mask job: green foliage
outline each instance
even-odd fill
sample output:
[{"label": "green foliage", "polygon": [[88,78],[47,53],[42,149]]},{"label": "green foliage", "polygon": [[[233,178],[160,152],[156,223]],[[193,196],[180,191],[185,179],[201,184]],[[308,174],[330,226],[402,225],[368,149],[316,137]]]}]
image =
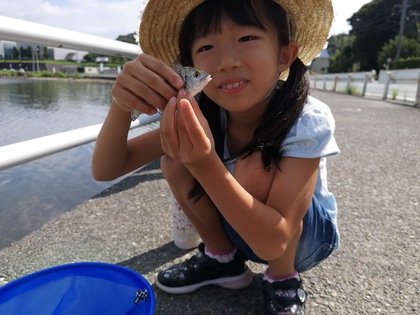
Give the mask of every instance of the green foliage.
[{"label": "green foliage", "polygon": [[354,36],[344,35],[346,34],[340,34],[342,35],[332,36],[329,41],[328,50],[330,56],[330,60],[329,73],[351,72],[353,64],[352,47],[354,40]]},{"label": "green foliage", "polygon": [[49,71],[29,72],[30,71],[25,72],[9,70],[0,70],[0,77],[22,77],[43,78],[70,78],[74,79],[83,78],[87,77],[80,74],[67,74],[63,72],[59,71],[58,71],[54,73]]},{"label": "green foliage", "polygon": [[135,33],[131,33],[126,35],[121,35],[115,40],[125,42],[133,44],[137,44],[136,41],[135,37]]},{"label": "green foliage", "polygon": [[[404,36],[402,37],[401,54],[401,58],[399,63],[393,67],[398,69],[411,68],[415,68],[416,62],[412,59],[416,58],[420,58],[420,42],[416,39],[411,39]],[[384,68],[384,64],[385,66],[388,58],[394,59],[397,53],[398,37],[394,37],[396,38],[390,40],[383,46],[378,55],[378,68]]]},{"label": "green foliage", "polygon": [[0,70],[0,77],[17,77],[24,76],[26,75],[22,72],[18,71],[4,70]]},{"label": "green foliage", "polygon": [[[352,27],[350,35],[354,36],[354,40],[351,46],[351,59],[353,63],[361,65],[359,71],[369,71],[373,69],[379,70],[382,66],[383,62],[378,65],[378,53],[382,48],[390,39],[394,39],[399,34],[402,5],[402,0],[374,0],[365,5],[348,20]],[[419,39],[418,18],[420,11],[420,0],[411,0],[408,7],[407,16],[405,23],[404,34],[407,38]],[[395,54],[391,57],[395,59]]]},{"label": "green foliage", "polygon": [[49,54],[48,47],[45,46],[44,48],[43,57],[44,59],[48,59],[49,58]]},{"label": "green foliage", "polygon": [[19,50],[15,47],[13,47],[13,53],[12,51],[13,57],[14,59],[18,59],[19,57]]},{"label": "green foliage", "polygon": [[411,57],[404,59],[400,59],[396,66],[396,69],[415,69],[420,68],[420,56],[418,57]]},{"label": "green foliage", "polygon": [[[119,56],[108,56],[109,58],[109,62],[112,64],[122,65],[126,63],[126,62],[130,60],[131,59]],[[129,33],[131,34],[124,35],[120,35],[116,40],[133,44],[136,44],[134,33]],[[88,53],[88,54],[84,56],[84,61],[92,63],[96,63],[95,62],[96,57],[102,57],[103,55],[96,54],[92,53]]]},{"label": "green foliage", "polygon": [[360,93],[355,86],[351,85],[348,85],[345,90],[345,93],[349,95],[360,95]]}]

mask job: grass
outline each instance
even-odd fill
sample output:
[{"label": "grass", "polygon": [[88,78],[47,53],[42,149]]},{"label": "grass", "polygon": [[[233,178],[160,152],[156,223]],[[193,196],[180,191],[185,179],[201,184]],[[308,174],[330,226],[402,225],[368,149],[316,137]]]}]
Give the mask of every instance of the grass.
[{"label": "grass", "polygon": [[[37,62],[41,63],[45,63],[55,65],[62,65],[83,66],[94,66],[98,67],[99,65],[98,63],[92,62],[83,62],[77,63],[73,61],[59,60],[49,60],[45,59],[47,60],[40,60]],[[0,63],[14,63],[31,64],[35,61],[31,60],[0,60]],[[105,63],[104,66],[107,67],[114,67],[123,66],[123,64],[115,63]]]},{"label": "grass", "polygon": [[360,93],[355,86],[351,85],[348,85],[345,90],[341,91],[342,93],[350,95],[358,95],[356,96],[360,95]]},{"label": "grass", "polygon": [[63,72],[59,71],[55,72],[55,73],[48,71],[31,72],[29,71],[23,72],[19,71],[7,70],[0,70],[0,77],[22,77],[43,78],[75,78],[75,79],[79,78],[83,78],[87,77],[78,73],[74,74],[67,74]]}]

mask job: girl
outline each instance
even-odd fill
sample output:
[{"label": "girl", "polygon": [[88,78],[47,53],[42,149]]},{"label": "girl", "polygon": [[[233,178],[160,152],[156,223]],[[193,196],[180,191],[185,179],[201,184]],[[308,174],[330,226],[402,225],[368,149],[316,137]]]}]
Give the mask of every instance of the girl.
[{"label": "girl", "polygon": [[[96,143],[92,164],[93,176],[98,180],[110,180],[134,170],[161,156],[162,171],[176,200],[203,239],[197,254],[183,263],[171,267],[158,273],[155,282],[160,289],[173,294],[188,293],[211,283],[234,289],[246,287],[252,280],[252,273],[245,264],[247,259],[269,265],[262,280],[266,312],[270,314],[303,314],[306,297],[299,273],[309,269],[328,257],[338,245],[335,198],[327,189],[325,158],[339,152],[333,136],[334,121],[328,106],[309,96],[309,83],[305,64],[317,56],[326,41],[333,16],[330,0],[309,1],[305,0],[149,0],[140,25],[140,46],[145,53],[126,65],[114,84],[112,105]],[[184,99],[182,79],[168,66],[177,62],[207,71],[213,78],[197,99]],[[150,115],[162,110],[160,128],[127,141],[132,108]]]}]

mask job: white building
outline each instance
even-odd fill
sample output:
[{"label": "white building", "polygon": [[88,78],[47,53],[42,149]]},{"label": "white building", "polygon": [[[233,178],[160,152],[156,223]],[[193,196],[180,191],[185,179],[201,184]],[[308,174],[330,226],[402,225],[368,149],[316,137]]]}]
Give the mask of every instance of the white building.
[{"label": "white building", "polygon": [[77,61],[76,62],[82,61],[84,57],[84,56],[89,53],[85,51],[77,51],[68,49],[60,48],[48,48],[53,50],[53,58],[49,58],[49,59],[60,60]]},{"label": "white building", "polygon": [[77,51],[68,49],[60,48],[55,48],[47,47],[40,45],[32,45],[24,43],[19,43],[7,41],[0,40],[0,59],[31,59],[33,58],[32,54],[23,56],[22,58],[21,54],[28,53],[28,47],[30,47],[31,51],[37,50],[39,58],[43,58],[46,52],[48,55],[46,59],[55,60],[83,61],[84,56],[89,53],[85,51]]},{"label": "white building", "polygon": [[315,58],[312,62],[310,66],[311,71],[315,73],[322,74],[324,74],[328,72],[329,65],[329,54],[327,50],[328,49],[323,49],[318,57]]},{"label": "white building", "polygon": [[13,47],[16,47],[16,43],[13,42],[0,40],[0,59],[13,59]]}]

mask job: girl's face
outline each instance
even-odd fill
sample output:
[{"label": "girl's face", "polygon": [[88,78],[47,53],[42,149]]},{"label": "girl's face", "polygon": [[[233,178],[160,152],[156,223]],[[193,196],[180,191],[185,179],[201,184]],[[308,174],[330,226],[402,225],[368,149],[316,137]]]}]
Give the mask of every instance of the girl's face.
[{"label": "girl's face", "polygon": [[[290,48],[280,48],[277,40],[276,33],[271,29],[265,30],[252,26],[241,26],[224,17],[222,22],[220,32],[213,32],[203,37],[196,39],[192,47],[192,58],[194,66],[208,72],[212,77],[212,81],[205,87],[204,91],[208,97],[220,106],[230,112],[263,111],[269,100],[268,95],[277,81],[281,72],[287,69],[295,57],[294,50],[290,54]],[[291,43],[288,47],[295,44]]]}]

